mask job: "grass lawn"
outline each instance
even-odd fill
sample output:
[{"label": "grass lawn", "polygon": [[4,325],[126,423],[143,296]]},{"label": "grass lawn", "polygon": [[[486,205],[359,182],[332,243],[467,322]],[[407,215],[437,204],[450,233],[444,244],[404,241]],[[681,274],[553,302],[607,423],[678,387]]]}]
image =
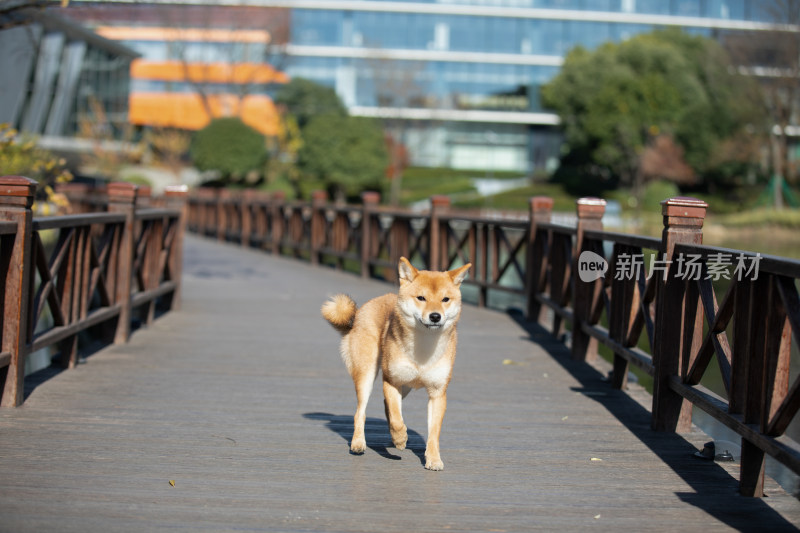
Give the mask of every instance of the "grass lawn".
[{"label": "grass lawn", "polygon": [[[486,172],[481,170],[468,170],[437,168],[409,167],[403,174],[401,185],[401,203],[405,205],[428,198],[434,195],[442,195],[467,196],[476,194],[476,190],[473,184],[473,178],[486,178]],[[495,172],[492,177],[499,180],[519,178],[521,173],[501,172]]]},{"label": "grass lawn", "polygon": [[[405,205],[437,195],[450,195],[453,207],[528,211],[529,199],[534,196],[548,196],[554,199],[554,212],[574,212],[576,197],[566,192],[559,183],[539,182],[523,187],[484,197],[479,197],[471,181],[476,178],[486,178],[486,173],[482,171],[412,167],[406,170],[402,179],[401,202]],[[756,208],[747,204],[748,198],[752,204],[759,195],[755,190],[742,201],[734,201],[719,195],[689,193],[685,194],[706,201],[709,205],[707,223],[721,226],[728,230],[777,227],[775,228],[800,229],[800,209],[777,210],[765,208]],[[637,233],[659,235],[662,228],[660,201],[671,196],[682,195],[676,188],[665,187],[663,183],[654,183],[645,190]],[[631,220],[638,215],[631,201],[631,192],[622,189],[607,192],[604,198],[619,202],[624,219]],[[494,178],[500,180],[520,177],[520,173],[495,173]]]}]

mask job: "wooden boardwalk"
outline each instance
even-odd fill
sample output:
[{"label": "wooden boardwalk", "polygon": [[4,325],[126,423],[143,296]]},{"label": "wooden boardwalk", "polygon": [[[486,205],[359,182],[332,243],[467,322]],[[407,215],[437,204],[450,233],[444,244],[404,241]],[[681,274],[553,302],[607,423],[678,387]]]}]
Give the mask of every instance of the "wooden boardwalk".
[{"label": "wooden boardwalk", "polygon": [[422,468],[426,419],[425,392],[414,391],[404,403],[410,448],[400,452],[391,447],[378,386],[368,408],[367,454],[353,457],[348,450],[355,400],[352,384],[337,353],[338,335],[319,317],[319,305],[332,292],[347,291],[359,302],[392,289],[388,285],[286,259],[190,237],[186,239],[183,307],[133,335],[130,343],[101,350],[76,369],[32,381],[24,406],[0,411],[0,532],[85,531],[535,531],[793,531],[800,522],[800,503],[768,480],[765,499],[738,497],[736,479],[718,464],[700,461],[691,455],[709,438],[698,432],[679,437],[650,431],[646,394],[634,389],[631,396],[611,389],[603,380],[604,368],[572,363],[566,350],[542,331],[507,314],[467,306],[462,316],[459,350],[441,442],[445,471],[431,473]]}]

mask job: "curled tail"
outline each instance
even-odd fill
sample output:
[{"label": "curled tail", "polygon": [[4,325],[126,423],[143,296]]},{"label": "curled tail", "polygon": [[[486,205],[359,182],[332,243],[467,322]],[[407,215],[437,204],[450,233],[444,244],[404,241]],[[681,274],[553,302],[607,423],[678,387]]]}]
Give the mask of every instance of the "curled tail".
[{"label": "curled tail", "polygon": [[353,299],[347,295],[339,293],[323,304],[321,311],[323,317],[338,331],[343,335],[347,334],[352,328],[354,319],[356,314],[357,306]]}]

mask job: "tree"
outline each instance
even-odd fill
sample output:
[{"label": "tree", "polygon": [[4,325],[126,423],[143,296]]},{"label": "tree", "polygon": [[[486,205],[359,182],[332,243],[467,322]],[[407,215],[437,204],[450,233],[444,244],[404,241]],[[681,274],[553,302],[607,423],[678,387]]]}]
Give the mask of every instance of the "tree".
[{"label": "tree", "polygon": [[276,95],[275,100],[276,104],[285,106],[294,117],[300,129],[304,129],[315,116],[322,115],[330,115],[343,116],[347,115],[347,109],[336,93],[334,89],[303,78],[294,78],[280,89]]},{"label": "tree", "polygon": [[151,150],[152,155],[157,163],[165,167],[179,180],[181,171],[186,165],[184,159],[191,145],[191,136],[189,132],[174,128],[153,128],[145,134],[145,138]]},{"label": "tree", "polygon": [[[688,179],[684,163],[700,176],[707,172],[721,143],[744,129],[754,116],[752,108],[741,105],[741,98],[749,85],[748,80],[733,71],[726,53],[716,42],[703,37],[691,36],[677,29],[668,29],[640,35],[621,43],[608,43],[593,51],[578,47],[570,51],[559,74],[542,89],[543,104],[559,113],[569,152],[586,154],[592,164],[607,168],[624,184],[632,187],[635,198],[639,201],[648,174],[642,171],[643,155],[650,154],[650,161],[668,154],[683,181]],[[652,177],[675,178],[669,175]]]},{"label": "tree", "polygon": [[[200,99],[206,115],[211,119],[222,116],[243,116],[245,99],[252,94],[263,93],[261,86],[276,83],[285,83],[288,78],[280,70],[285,62],[289,31],[288,9],[248,6],[167,5],[146,7],[151,10],[155,8],[172,29],[174,40],[170,41],[169,52],[179,65],[178,79],[188,84]],[[197,39],[207,42],[215,42],[214,46],[197,46]]]},{"label": "tree", "polygon": [[295,117],[287,112],[286,107],[281,105],[277,108],[280,119],[280,127],[277,135],[268,139],[268,149],[270,156],[266,168],[266,182],[264,186],[264,190],[281,191],[293,197],[300,193],[302,177],[297,165],[297,155],[303,144],[301,133]]},{"label": "tree", "polygon": [[223,181],[239,181],[243,179],[252,171],[260,171],[266,161],[267,155],[265,137],[245,124],[239,118],[219,118],[211,121],[211,123],[196,134],[191,145],[190,153],[196,167],[202,171],[218,171]]},{"label": "tree", "polygon": [[301,169],[306,175],[323,183],[335,199],[342,200],[348,196],[352,197],[367,189],[381,191],[384,186],[384,178],[389,160],[383,133],[378,123],[372,119],[334,114],[327,114],[312,118],[303,129],[303,145],[298,154],[298,162]]},{"label": "tree", "polygon": [[55,156],[49,151],[38,146],[35,138],[26,135],[22,135],[9,124],[0,122],[0,173],[7,175],[19,175],[31,178],[37,181],[36,201],[33,208],[36,213],[50,214],[50,205],[54,204],[58,207],[67,207],[66,199],[61,195],[55,193],[55,184],[60,183],[65,183],[72,180],[72,175],[65,167],[66,161]]}]

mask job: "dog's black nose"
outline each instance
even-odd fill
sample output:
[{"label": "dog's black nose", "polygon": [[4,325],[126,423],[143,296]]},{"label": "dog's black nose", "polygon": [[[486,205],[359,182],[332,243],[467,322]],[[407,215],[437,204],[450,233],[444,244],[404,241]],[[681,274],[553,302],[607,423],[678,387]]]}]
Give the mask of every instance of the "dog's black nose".
[{"label": "dog's black nose", "polygon": [[441,320],[441,314],[437,313],[431,313],[429,316],[429,318],[432,322],[437,323]]}]

